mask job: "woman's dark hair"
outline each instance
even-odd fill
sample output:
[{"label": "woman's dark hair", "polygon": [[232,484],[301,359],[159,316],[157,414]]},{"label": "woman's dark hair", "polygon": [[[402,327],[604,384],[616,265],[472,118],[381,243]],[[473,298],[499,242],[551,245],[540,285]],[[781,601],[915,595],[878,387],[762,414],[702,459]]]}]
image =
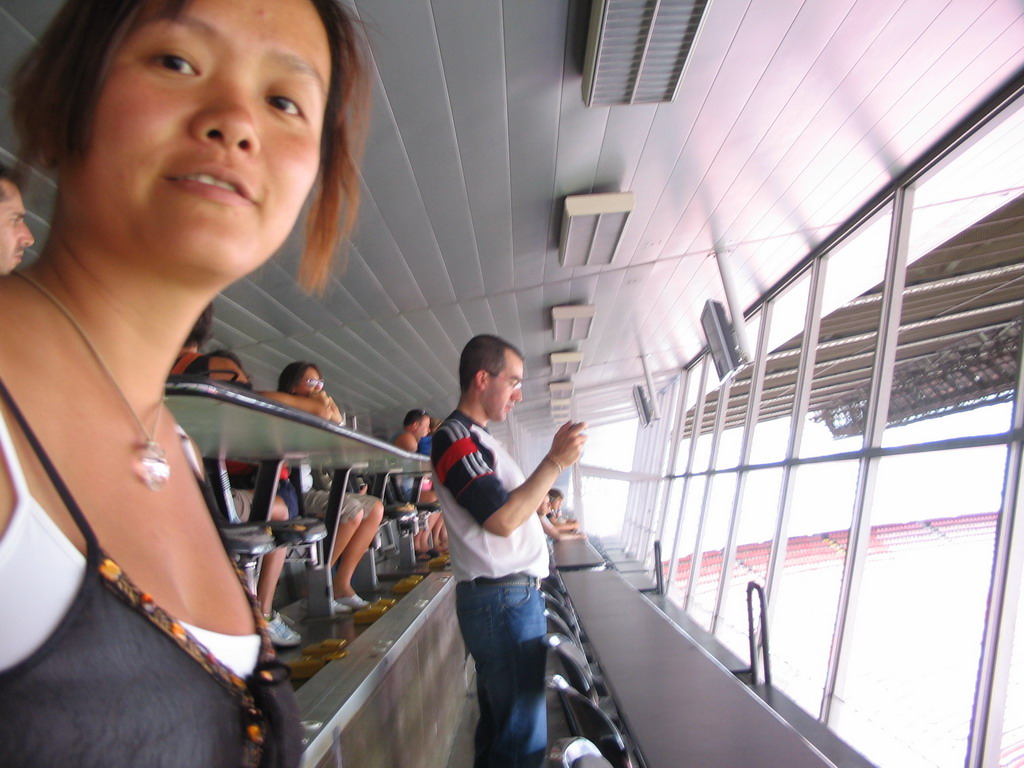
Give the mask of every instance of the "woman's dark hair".
[{"label": "woman's dark hair", "polygon": [[294,394],[294,390],[298,385],[304,379],[306,370],[310,368],[314,369],[320,375],[319,368],[313,363],[301,361],[297,361],[287,365],[281,372],[278,380],[277,391],[290,394]]},{"label": "woman's dark hair", "polygon": [[509,350],[522,360],[522,354],[516,347],[500,338],[492,335],[478,335],[468,342],[461,353],[459,367],[459,377],[461,392],[468,391],[477,372],[483,369],[492,375],[496,375],[502,372],[505,366],[505,350]]},{"label": "woman's dark hair", "polygon": [[202,312],[197,319],[184,343],[184,348],[194,347],[198,350],[208,343],[212,337],[212,333],[214,310],[214,306],[211,302]]},{"label": "woman's dark hair", "polygon": [[[21,161],[56,169],[69,160],[83,156],[89,144],[95,109],[112,57],[145,8],[151,8],[159,17],[174,18],[183,13],[190,0],[68,0],[56,15],[35,48],[20,65],[14,77],[12,115],[21,143]],[[361,38],[356,33],[357,23],[337,0],[309,0],[318,12],[326,31],[332,61],[321,142],[320,167],[307,217],[305,245],[298,278],[306,289],[321,291],[327,283],[337,245],[354,225],[359,199],[358,162],[365,136],[369,92]]]}]

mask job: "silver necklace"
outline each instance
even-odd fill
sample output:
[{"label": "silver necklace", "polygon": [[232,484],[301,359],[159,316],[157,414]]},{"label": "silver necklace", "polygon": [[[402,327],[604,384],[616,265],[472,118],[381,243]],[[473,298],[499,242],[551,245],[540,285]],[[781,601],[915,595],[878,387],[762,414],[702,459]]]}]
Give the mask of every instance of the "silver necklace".
[{"label": "silver necklace", "polygon": [[146,430],[143,424],[100,353],[73,314],[62,302],[40,283],[18,270],[15,274],[22,278],[42,294],[68,319],[123,402],[145,438],[144,442],[134,447],[139,458],[135,466],[136,473],[144,484],[152,491],[162,490],[170,475],[170,467],[164,450],[154,439],[163,407],[163,398],[159,403],[151,432]]}]

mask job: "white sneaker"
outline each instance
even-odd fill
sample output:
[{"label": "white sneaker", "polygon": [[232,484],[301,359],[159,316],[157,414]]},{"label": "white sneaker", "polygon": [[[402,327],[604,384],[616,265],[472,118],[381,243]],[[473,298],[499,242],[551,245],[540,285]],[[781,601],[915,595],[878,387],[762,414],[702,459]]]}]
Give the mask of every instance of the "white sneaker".
[{"label": "white sneaker", "polygon": [[369,606],[370,602],[363,599],[356,594],[348,597],[335,598],[335,607],[340,604],[346,606],[352,610],[360,610]]},{"label": "white sneaker", "polygon": [[302,639],[300,634],[288,626],[276,610],[268,621],[268,634],[274,646],[288,648],[298,646]]},{"label": "white sneaker", "polygon": [[333,600],[333,615],[347,615],[352,613],[352,608],[338,599]]}]

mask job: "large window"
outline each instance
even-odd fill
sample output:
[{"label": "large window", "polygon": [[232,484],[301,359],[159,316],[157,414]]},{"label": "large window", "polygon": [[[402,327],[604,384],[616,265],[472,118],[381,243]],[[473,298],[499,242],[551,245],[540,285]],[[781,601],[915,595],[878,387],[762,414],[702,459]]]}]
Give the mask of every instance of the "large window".
[{"label": "large window", "polygon": [[778,688],[884,768],[921,766],[1024,767],[1024,606],[1020,605],[1024,562],[1018,510],[1019,463],[1012,459],[1022,447],[1019,382],[1024,312],[1024,112],[1016,105],[989,122],[870,212],[756,310],[765,323],[764,358],[721,388],[703,359],[691,365],[681,431],[664,526],[669,596],[743,659],[747,655],[745,587],[750,579],[768,586],[774,680]]}]

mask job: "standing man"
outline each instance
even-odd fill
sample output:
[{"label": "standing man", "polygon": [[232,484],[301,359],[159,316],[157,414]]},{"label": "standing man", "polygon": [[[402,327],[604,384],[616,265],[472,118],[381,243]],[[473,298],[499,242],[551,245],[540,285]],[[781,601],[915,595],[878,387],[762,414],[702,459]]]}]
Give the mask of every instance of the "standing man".
[{"label": "standing man", "polygon": [[544,679],[545,663],[543,599],[537,586],[548,573],[549,556],[545,536],[536,512],[549,489],[565,468],[578,460],[586,440],[585,423],[565,423],[557,432],[543,461],[528,478],[486,428],[490,421],[502,422],[522,396],[523,357],[513,346],[496,336],[480,335],[470,340],[461,354],[459,369],[461,394],[458,406],[434,435],[432,451],[435,485],[447,524],[456,585],[456,606],[462,637],[476,664],[480,719],[476,727],[474,768],[541,768],[547,739]]},{"label": "standing man", "polygon": [[34,239],[25,222],[26,213],[20,192],[9,169],[0,164],[0,275],[7,275],[21,263],[25,249],[34,243]]}]

